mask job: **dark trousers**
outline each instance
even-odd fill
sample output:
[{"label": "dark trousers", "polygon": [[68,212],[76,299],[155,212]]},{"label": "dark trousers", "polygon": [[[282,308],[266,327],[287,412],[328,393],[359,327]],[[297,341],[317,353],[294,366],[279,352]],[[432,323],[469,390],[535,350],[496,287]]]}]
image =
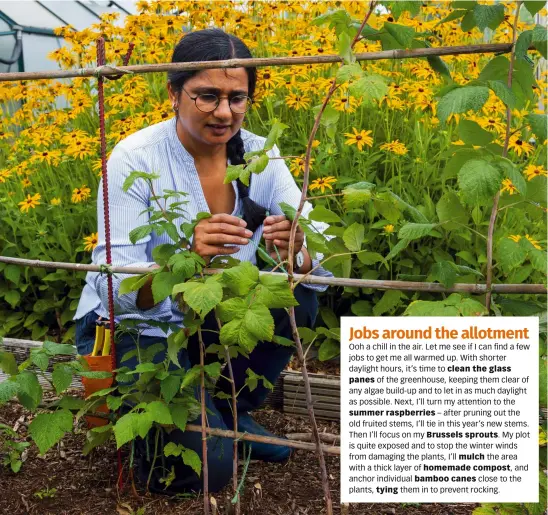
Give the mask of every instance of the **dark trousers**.
[{"label": "dark trousers", "polygon": [[[203,460],[201,434],[176,429],[168,433],[162,429],[160,448],[150,484],[150,490],[172,494],[187,491],[199,491],[202,487],[202,479],[178,457],[164,458],[162,448],[170,441],[195,451]],[[291,358],[294,348],[263,341],[258,343],[247,359],[240,355],[231,361],[237,393],[242,388],[247,377],[246,371],[248,367],[257,374],[265,376],[273,385]],[[212,436],[208,438],[207,455],[209,474],[209,490],[213,492],[221,490],[230,480],[232,475],[232,439]],[[295,307],[297,326],[313,327],[318,307],[316,292],[299,284],[294,292],[299,305]],[[76,332],[76,344],[79,355],[91,354],[94,345],[96,313],[92,311],[77,321]],[[206,392],[207,423],[210,428],[229,429],[224,420],[231,420],[230,401],[214,398]],[[148,443],[138,438],[135,443],[138,478],[146,483],[150,471],[154,445],[154,435],[151,431],[147,439]],[[246,412],[260,407],[269,391],[260,381],[254,391],[244,388],[237,397],[237,412]],[[121,357],[127,352],[135,348],[135,335],[123,334],[116,342],[116,354],[118,366],[123,365],[133,369],[138,365],[137,356],[120,364]],[[187,349],[182,349],[179,354],[179,363],[187,370],[199,362],[199,339],[194,335],[189,340]],[[271,309],[275,327],[275,334],[293,340],[288,315],[284,309]],[[166,337],[139,336],[139,346],[144,349],[159,341],[167,348]],[[216,391],[231,394],[231,383],[221,376],[216,385]],[[214,315],[210,312],[201,328],[219,331]],[[205,347],[218,342],[218,334],[202,330]],[[166,489],[160,481],[173,468],[176,478]],[[155,355],[154,362],[158,363],[166,359],[165,351]],[[195,398],[200,399],[199,387],[195,387]],[[207,354],[209,361],[217,360],[216,356]],[[201,425],[201,416],[193,424]]]}]

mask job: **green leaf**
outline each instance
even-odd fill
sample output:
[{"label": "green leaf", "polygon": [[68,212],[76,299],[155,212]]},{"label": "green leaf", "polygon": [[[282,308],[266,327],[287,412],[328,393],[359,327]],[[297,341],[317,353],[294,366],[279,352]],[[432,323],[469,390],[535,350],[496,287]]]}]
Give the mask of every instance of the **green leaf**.
[{"label": "green leaf", "polygon": [[192,468],[199,477],[201,474],[201,461],[197,453],[191,449],[185,449],[182,453],[182,457],[184,464]]},{"label": "green leaf", "polygon": [[160,401],[154,401],[147,404],[145,409],[147,413],[151,415],[154,422],[161,424],[172,424],[173,422],[170,411],[167,405]]},{"label": "green leaf", "polygon": [[483,32],[488,26],[491,30],[495,30],[504,20],[504,4],[484,5],[476,4],[474,8],[474,15],[478,28]]},{"label": "green leaf", "polygon": [[42,388],[38,381],[36,375],[28,371],[23,371],[16,376],[16,379],[18,387],[17,395],[20,403],[28,410],[33,411],[37,408],[41,401],[43,393]]},{"label": "green leaf", "polygon": [[458,180],[459,186],[463,194],[463,200],[470,205],[479,205],[491,201],[494,196],[500,188],[502,179],[502,174],[499,168],[484,160],[475,160],[468,160],[461,168],[458,174]]},{"label": "green leaf", "polygon": [[204,372],[209,376],[213,378],[217,378],[220,376],[221,372],[221,363],[217,362],[215,362],[204,366]]},{"label": "green leaf", "polygon": [[532,66],[530,65],[528,61],[522,59],[520,60],[515,60],[514,65],[514,71],[512,75],[512,88],[511,88],[515,95],[517,100],[516,106],[519,108],[523,108],[528,102],[533,101],[535,97],[533,87],[536,83]]},{"label": "green leaf", "polygon": [[191,278],[195,273],[197,264],[194,258],[187,253],[176,253],[169,259],[168,264],[171,268],[172,272],[187,279]]},{"label": "green leaf", "polygon": [[411,48],[411,44],[416,34],[414,28],[398,24],[386,22],[384,24],[384,29],[404,48]]},{"label": "green leaf", "polygon": [[319,309],[320,314],[323,321],[329,329],[336,328],[340,328],[340,322],[338,318],[333,311],[329,308],[325,306],[321,306]]},{"label": "green leaf", "polygon": [[509,178],[518,191],[522,195],[526,195],[527,191],[527,183],[522,173],[519,171],[514,163],[508,159],[500,156],[496,156],[493,161],[493,164],[499,168],[502,174],[503,178]]},{"label": "green leaf", "polygon": [[441,98],[438,104],[438,116],[441,122],[445,122],[450,114],[455,114],[464,113],[470,110],[478,111],[485,103],[489,97],[489,88],[482,86],[467,86],[454,89],[449,92]]},{"label": "green leaf", "polygon": [[30,359],[33,364],[43,371],[47,370],[49,363],[49,359],[47,354],[40,349],[32,349],[30,355]]},{"label": "green leaf", "polygon": [[466,119],[462,119],[459,124],[458,131],[460,137],[467,145],[477,145],[482,146],[486,145],[492,141],[495,135],[481,128],[476,122]]},{"label": "green leaf", "polygon": [[132,171],[129,175],[125,180],[122,187],[123,191],[126,192],[129,190],[136,180],[140,178],[149,181],[156,179],[158,179],[162,176],[159,174],[150,173],[138,171]]},{"label": "green leaf", "polygon": [[292,347],[296,346],[294,341],[284,337],[278,335],[274,335],[273,339],[273,343],[274,342],[282,346],[288,347]]},{"label": "green leaf", "polygon": [[448,230],[460,229],[461,225],[467,225],[469,218],[469,214],[462,205],[454,192],[450,191],[446,191],[439,200],[436,206],[436,211],[440,222],[442,222],[445,229]]},{"label": "green leaf", "polygon": [[228,288],[233,294],[241,296],[246,295],[258,283],[259,277],[259,271],[257,267],[253,265],[248,261],[244,261],[234,267],[224,270],[220,279],[224,286]]},{"label": "green leaf", "polygon": [[188,340],[183,329],[170,334],[167,339],[168,346],[167,353],[169,358],[177,367],[181,368],[178,357],[180,350],[188,344]]},{"label": "green leaf", "polygon": [[19,291],[15,290],[10,290],[4,295],[4,299],[11,307],[13,309],[19,304],[21,297]]},{"label": "green leaf", "polygon": [[317,206],[308,214],[308,219],[311,220],[329,223],[342,223],[342,219],[338,215],[332,211],[322,206]]},{"label": "green leaf", "polygon": [[316,332],[311,329],[307,327],[298,327],[299,336],[302,342],[303,343],[307,344],[312,342],[317,336]]},{"label": "green leaf", "polygon": [[243,174],[240,176],[240,180],[249,187],[249,176],[251,173],[258,174],[264,171],[267,166],[269,162],[269,157],[266,152],[259,156],[256,156],[249,161],[245,169]]},{"label": "green leaf", "polygon": [[299,305],[298,304],[290,287],[286,276],[281,274],[262,274],[259,280],[260,284],[255,288],[255,295],[256,302],[260,303],[269,308],[282,308]]},{"label": "green leaf", "polygon": [[529,250],[529,259],[534,269],[539,271],[546,275],[547,272],[547,256],[546,251],[542,250],[534,249]]},{"label": "green leaf", "polygon": [[147,281],[152,274],[146,274],[142,276],[131,276],[126,278],[121,281],[119,289],[118,296],[119,297],[126,294],[140,289]]},{"label": "green leaf", "polygon": [[396,256],[403,250],[408,246],[411,240],[407,239],[400,239],[396,244],[391,250],[385,259],[387,261],[394,258]]},{"label": "green leaf", "polygon": [[44,454],[64,437],[65,433],[71,431],[73,422],[72,415],[70,411],[64,409],[60,409],[52,413],[40,413],[33,419],[29,426],[29,431],[33,440],[39,448],[40,454]]},{"label": "green leaf", "polygon": [[181,278],[178,275],[171,272],[159,272],[153,275],[152,285],[151,287],[153,296],[154,304],[158,304],[170,296],[172,293],[174,286],[179,283]]},{"label": "green leaf", "polygon": [[18,384],[14,381],[8,379],[4,381],[0,382],[0,405],[4,404],[13,398],[17,394],[18,390]]},{"label": "green leaf", "polygon": [[544,0],[527,0],[529,1],[524,1],[524,4],[526,8],[533,17],[537,12],[538,12],[543,9],[546,5],[546,1]]},{"label": "green leaf", "polygon": [[289,128],[289,126],[281,122],[276,119],[273,119],[271,129],[267,137],[264,147],[264,152],[269,151],[277,144],[279,139],[285,130]]},{"label": "green leaf", "polygon": [[515,106],[516,102],[516,98],[514,92],[508,87],[506,83],[496,80],[488,80],[487,83],[489,87],[505,105],[511,109]]},{"label": "green leaf", "polygon": [[56,363],[53,370],[52,375],[52,381],[58,395],[67,389],[70,385],[72,381],[73,375],[73,369],[70,365],[63,363]]},{"label": "green leaf", "polygon": [[339,10],[326,13],[313,19],[309,23],[316,26],[320,26],[328,23],[330,28],[335,30],[337,36],[345,32],[352,34],[351,29],[356,33],[356,31],[353,27],[353,20],[345,9],[339,9]]},{"label": "green leaf", "polygon": [[[13,353],[0,350],[0,368],[5,374],[12,375],[16,375],[18,372],[18,368],[17,363],[15,357]],[[0,342],[1,344],[1,337]]]},{"label": "green leaf", "polygon": [[351,308],[352,313],[356,316],[372,316],[372,312],[371,303],[367,301],[360,300],[353,303]]},{"label": "green leaf", "polygon": [[66,344],[61,344],[47,340],[43,344],[43,348],[49,356],[57,356],[59,355],[72,356],[76,355],[76,348],[74,345]]},{"label": "green leaf", "polygon": [[[145,225],[136,228],[130,231],[129,236],[130,241],[134,244],[146,237],[155,229],[152,225]],[[141,241],[141,243],[145,243],[145,241]]]},{"label": "green leaf", "polygon": [[349,92],[354,96],[358,98],[363,97],[365,102],[368,102],[372,100],[380,100],[388,93],[388,86],[384,77],[376,74],[367,74],[360,79],[349,86]]},{"label": "green leaf", "polygon": [[411,240],[420,238],[431,234],[431,231],[439,224],[425,223],[407,223],[399,230],[398,235],[399,239]]},{"label": "green leaf", "polygon": [[547,59],[548,53],[547,43],[548,41],[548,35],[546,29],[543,25],[536,25],[533,30],[533,34],[532,41],[535,47],[544,58]]},{"label": "green leaf", "polygon": [[172,456],[176,456],[174,457],[180,456],[184,448],[181,444],[177,444],[173,442],[169,442],[165,445],[164,450],[164,456],[167,457]]},{"label": "green leaf", "polygon": [[361,249],[364,239],[365,230],[363,225],[355,222],[345,230],[343,236],[343,240],[346,246],[349,250],[353,252],[357,252]]},{"label": "green leaf", "polygon": [[389,7],[391,12],[392,16],[397,20],[403,12],[409,12],[412,18],[418,14],[419,14],[422,3],[421,1],[405,0],[397,0],[391,2]]},{"label": "green leaf", "polygon": [[547,133],[548,117],[547,115],[539,114],[535,114],[531,113],[531,114],[526,115],[525,119],[531,128],[532,132],[538,139],[538,144],[543,144],[548,137]]},{"label": "green leaf", "polygon": [[455,269],[449,261],[445,261],[434,263],[430,269],[429,277],[431,281],[436,281],[442,284],[447,288],[451,288],[454,284],[457,278],[457,273]]},{"label": "green leaf", "polygon": [[248,308],[248,306],[245,300],[241,298],[232,298],[227,300],[220,303],[217,307],[217,312],[221,321],[227,322],[235,318],[243,318]]},{"label": "green leaf", "polygon": [[274,321],[268,308],[264,305],[256,302],[250,306],[243,318],[235,319],[223,325],[220,332],[220,341],[221,345],[239,345],[249,352],[251,352],[259,341],[271,341],[274,334]]},{"label": "green leaf", "polygon": [[462,18],[464,16],[469,12],[465,9],[455,9],[447,16],[443,19],[437,23],[437,25],[451,21]]},{"label": "green leaf", "polygon": [[352,40],[351,36],[345,31],[338,36],[337,45],[338,54],[342,57],[344,61],[347,65],[355,62],[356,58],[352,52],[351,44]]},{"label": "green leaf", "polygon": [[122,397],[109,395],[108,397],[107,395],[106,403],[108,407],[111,411],[117,411],[123,403],[123,401]]},{"label": "green leaf", "polygon": [[210,277],[204,282],[191,281],[175,285],[173,289],[173,295],[183,292],[184,301],[197,313],[203,318],[222,300],[223,294],[223,289],[219,281],[214,277]]},{"label": "green leaf", "polygon": [[515,268],[523,264],[527,256],[527,250],[520,244],[507,237],[502,237],[497,244],[495,254],[496,255],[498,264],[502,267],[503,272],[507,275]]},{"label": "green leaf", "polygon": [[452,317],[459,316],[459,310],[454,306],[446,306],[443,301],[412,301],[403,313],[404,316],[429,316]]},{"label": "green leaf", "polygon": [[450,70],[443,60],[438,56],[428,56],[427,61],[432,69],[441,75],[451,78]]},{"label": "green leaf", "polygon": [[5,278],[12,282],[16,285],[19,285],[19,281],[21,272],[21,267],[14,265],[9,264],[4,267],[3,272]]},{"label": "green leaf", "polygon": [[[320,121],[321,125],[327,128],[331,127],[335,127],[338,122],[340,118],[340,112],[330,105],[327,105],[324,109]],[[322,107],[321,105],[313,107],[312,111],[315,117],[318,115]]]},{"label": "green leaf", "polygon": [[181,384],[182,378],[179,376],[174,375],[170,375],[161,381],[160,385],[161,389],[161,393],[166,403],[170,403],[173,398],[179,390]]},{"label": "green leaf", "polygon": [[344,82],[352,80],[360,77],[363,75],[363,71],[359,63],[355,63],[351,64],[347,64],[342,66],[337,70],[336,77],[338,82]]},{"label": "green leaf", "polygon": [[474,316],[480,316],[487,315],[488,311],[484,305],[478,301],[470,298],[465,298],[458,304],[455,305],[459,310],[461,316],[467,317]]},{"label": "green leaf", "polygon": [[467,32],[471,31],[476,25],[476,20],[473,11],[468,11],[461,21],[461,27],[462,31]]},{"label": "green leaf", "polygon": [[460,149],[455,152],[448,161],[445,166],[442,176],[442,180],[447,180],[452,178],[457,177],[458,173],[463,165],[468,161],[474,159],[481,159],[484,153],[480,153],[478,150],[470,149]]},{"label": "green leaf", "polygon": [[246,174],[245,169],[245,164],[240,164],[238,165],[227,165],[226,175],[224,180],[224,184],[228,184],[247,175],[247,180],[249,183],[249,174]]},{"label": "green leaf", "polygon": [[146,363],[141,363],[136,366],[134,372],[137,373],[142,373],[155,372],[158,370],[158,366],[156,364],[149,362],[144,362]]},{"label": "green leaf", "polygon": [[347,209],[361,208],[371,200],[375,185],[367,182],[360,182],[348,186],[342,191],[345,207]]},{"label": "green leaf", "polygon": [[384,293],[382,298],[377,302],[373,308],[373,312],[374,316],[379,316],[385,313],[390,312],[395,309],[400,302],[403,295],[403,292],[396,290],[388,290],[384,292]]},{"label": "green leaf", "polygon": [[384,257],[380,254],[376,252],[373,252],[368,251],[364,252],[359,252],[357,255],[359,261],[365,265],[371,265],[378,262],[384,262]]},{"label": "green leaf", "polygon": [[180,404],[174,404],[169,407],[173,422],[181,431],[185,431],[189,413],[188,408],[186,408]]},{"label": "green leaf", "polygon": [[137,432],[134,428],[135,424],[138,414],[130,412],[124,415],[117,420],[114,429],[114,433],[116,440],[118,450],[122,445],[132,440],[137,436]]},{"label": "green leaf", "polygon": [[515,46],[515,56],[519,59],[523,59],[527,56],[528,50],[532,43],[533,37],[533,30],[528,30],[521,33],[518,37]]},{"label": "green leaf", "polygon": [[332,339],[326,339],[321,343],[318,353],[318,357],[320,361],[325,361],[335,357],[340,354],[340,344]]}]

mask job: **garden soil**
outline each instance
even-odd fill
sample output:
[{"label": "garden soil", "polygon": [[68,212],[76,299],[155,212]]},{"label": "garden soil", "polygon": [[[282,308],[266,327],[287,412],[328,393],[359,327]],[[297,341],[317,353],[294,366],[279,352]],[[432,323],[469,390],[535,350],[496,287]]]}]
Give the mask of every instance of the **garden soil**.
[{"label": "garden soil", "polygon": [[[16,474],[0,466],[0,514],[19,515],[97,515],[101,514],[126,515],[198,515],[203,513],[203,499],[194,497],[169,498],[161,495],[146,495],[141,491],[133,490],[129,480],[121,494],[116,489],[117,462],[115,443],[97,449],[89,456],[83,457],[81,451],[85,438],[85,429],[77,433],[69,435],[43,458],[38,456],[36,447],[32,446],[20,472]],[[325,513],[318,461],[314,453],[298,449],[288,462],[281,464],[252,461],[249,466],[243,492],[242,515],[320,515]],[[348,515],[470,515],[476,505],[468,504],[351,504]],[[255,413],[256,420],[278,435],[311,431],[309,421],[303,418],[290,417],[273,410],[262,410]],[[0,421],[16,428],[22,440],[26,437],[31,415],[16,403],[9,403],[0,409]],[[339,485],[340,466],[339,457],[327,456],[327,464],[334,505],[334,514],[341,514],[339,499]],[[232,495],[230,486],[221,492],[214,494],[219,515],[231,515],[230,500]],[[320,432],[339,434],[339,423],[318,421]],[[240,462],[240,474],[244,466]],[[124,461],[128,460],[127,452]]]}]

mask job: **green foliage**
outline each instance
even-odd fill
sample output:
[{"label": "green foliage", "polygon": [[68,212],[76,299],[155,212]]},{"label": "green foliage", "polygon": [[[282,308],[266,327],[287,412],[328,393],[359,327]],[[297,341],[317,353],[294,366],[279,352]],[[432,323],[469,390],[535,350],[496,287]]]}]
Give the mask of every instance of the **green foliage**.
[{"label": "green foliage", "polygon": [[444,95],[440,100],[438,104],[438,115],[442,123],[446,121],[450,114],[457,114],[466,112],[470,110],[477,111],[485,104],[489,96],[489,88],[482,86],[466,86],[453,89]]}]

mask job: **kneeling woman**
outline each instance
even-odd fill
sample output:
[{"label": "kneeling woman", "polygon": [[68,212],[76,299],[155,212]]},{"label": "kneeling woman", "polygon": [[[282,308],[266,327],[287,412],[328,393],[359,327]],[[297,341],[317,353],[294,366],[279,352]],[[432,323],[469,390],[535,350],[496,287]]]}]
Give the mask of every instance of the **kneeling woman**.
[{"label": "kneeling woman", "polygon": [[[136,170],[162,174],[154,183],[154,194],[161,195],[164,189],[188,193],[186,209],[190,220],[200,212],[210,212],[212,216],[197,223],[192,240],[192,249],[207,261],[214,256],[229,255],[242,261],[256,262],[255,250],[263,235],[269,252],[276,256],[275,245],[282,259],[287,258],[290,224],[278,206],[283,202],[297,207],[301,193],[282,159],[271,160],[263,173],[253,176],[249,190],[239,181],[223,184],[228,164],[244,164],[244,152],[263,149],[266,139],[240,128],[251,104],[256,84],[256,70],[251,68],[169,72],[167,88],[175,116],[171,119],[138,131],[116,145],[108,162],[109,198],[113,266],[153,267],[152,250],[159,245],[172,242],[167,235],[150,234],[134,245],[128,240],[131,229],[147,224],[152,193],[143,180],[136,180],[126,194],[121,187],[129,174]],[[237,38],[217,29],[208,29],[184,35],[174,50],[172,62],[209,61],[253,57],[247,47]],[[136,292],[118,297],[119,284],[125,275],[117,274],[113,279],[117,321],[125,319],[164,321],[181,325],[183,316],[169,298],[154,305],[150,282]],[[96,321],[99,317],[108,318],[107,277],[89,272],[76,315],[78,352],[82,355],[92,352]],[[247,358],[239,356],[232,361],[236,391],[244,385],[248,368],[274,383],[291,358],[292,349],[269,342],[260,342]],[[212,437],[208,442],[209,490],[217,491],[227,484],[232,474],[231,439]],[[260,407],[268,391],[261,383],[251,393],[247,387],[237,396],[238,431],[273,436],[247,413]],[[312,326],[317,312],[316,291],[325,290],[322,286],[300,285],[295,289],[297,325]],[[232,429],[232,415],[228,402],[208,395],[206,404],[209,411],[208,424],[212,428]],[[175,467],[176,478],[167,491],[201,490],[201,479],[178,458]],[[290,448],[283,446],[252,443],[251,458],[269,461],[283,461],[290,456]],[[104,200],[100,194],[97,207],[99,243],[92,255],[94,263],[105,263]],[[313,263],[304,245],[303,232],[298,228],[295,249],[298,274],[311,271]],[[169,440],[195,450],[201,457],[201,434],[176,430],[169,433]],[[198,340],[195,336],[189,339],[188,350],[182,349],[178,361],[187,369],[199,362]],[[275,334],[292,339],[288,315],[284,309],[271,309],[275,324]],[[159,328],[147,326],[138,342],[142,348],[159,341],[166,344],[165,334]],[[131,335],[123,335],[116,346],[117,361],[136,345]],[[247,226],[243,219],[251,220],[248,210],[250,205],[269,211],[264,221]],[[147,479],[150,466],[143,451],[139,460],[139,476]],[[154,471],[151,490],[167,492],[159,481],[163,473]],[[217,391],[231,393],[231,384],[221,377],[216,386]],[[204,330],[205,346],[218,342],[218,334]],[[210,312],[203,328],[218,329]],[[135,358],[123,364],[133,368],[137,365]],[[319,267],[314,274],[331,275]],[[280,157],[275,146],[269,157]],[[312,207],[307,204],[304,214]]]}]

